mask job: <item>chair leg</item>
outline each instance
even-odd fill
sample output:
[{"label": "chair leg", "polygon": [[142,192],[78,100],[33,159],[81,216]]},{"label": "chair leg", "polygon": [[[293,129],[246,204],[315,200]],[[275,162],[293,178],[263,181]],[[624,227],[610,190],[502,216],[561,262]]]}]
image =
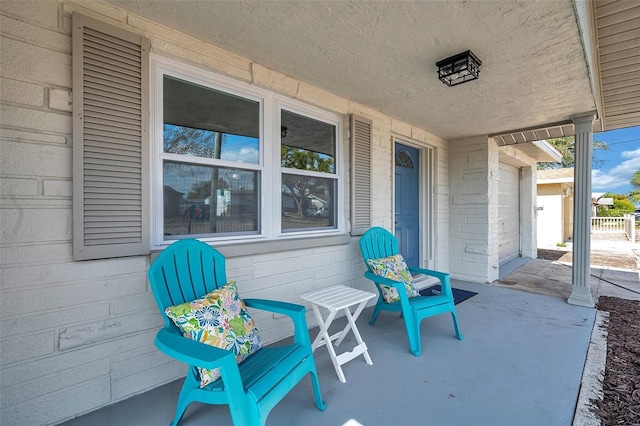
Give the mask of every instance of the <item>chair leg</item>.
[{"label": "chair leg", "polygon": [[310,372],[314,394],[316,407],[321,411],[325,411],[326,407],[326,403],[322,399],[317,372],[314,367]]},{"label": "chair leg", "polygon": [[181,390],[179,395],[176,409],[176,413],[173,421],[171,426],[177,426],[181,420],[187,408],[192,401],[189,395],[192,390],[199,387],[199,383],[193,379],[192,374],[193,374],[190,370],[186,376]]},{"label": "chair leg", "polygon": [[414,315],[406,314],[403,316],[408,337],[410,348],[411,353],[415,356],[421,356],[421,344],[420,327],[420,323]]},{"label": "chair leg", "polygon": [[451,313],[454,325],[455,332],[457,337],[459,340],[463,340],[463,337],[461,333],[460,333],[457,315],[455,308]]},{"label": "chair leg", "polygon": [[374,325],[376,321],[378,316],[382,309],[382,306],[378,300],[378,303],[376,303],[372,317],[369,323],[369,325]]}]

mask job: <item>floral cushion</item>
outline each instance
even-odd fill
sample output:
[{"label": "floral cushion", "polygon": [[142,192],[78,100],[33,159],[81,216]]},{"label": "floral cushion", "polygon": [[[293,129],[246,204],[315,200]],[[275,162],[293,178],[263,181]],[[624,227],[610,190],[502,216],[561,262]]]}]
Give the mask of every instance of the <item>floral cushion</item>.
[{"label": "floral cushion", "polygon": [[[374,259],[368,259],[367,263],[371,271],[376,275],[396,281],[400,281],[404,282],[407,295],[410,298],[416,297],[420,295],[414,283],[413,279],[401,254],[397,254],[389,257]],[[396,288],[386,285],[381,285],[383,300],[387,303],[395,303],[401,301]]]},{"label": "floral cushion", "polygon": [[[180,329],[185,337],[216,347],[234,352],[239,363],[262,347],[262,341],[254,322],[247,311],[244,303],[238,295],[235,281],[230,281],[227,285],[211,292],[199,299],[166,308],[165,313]],[[218,379],[220,374],[218,369],[209,370],[198,367],[201,381],[200,387],[204,387]]]}]

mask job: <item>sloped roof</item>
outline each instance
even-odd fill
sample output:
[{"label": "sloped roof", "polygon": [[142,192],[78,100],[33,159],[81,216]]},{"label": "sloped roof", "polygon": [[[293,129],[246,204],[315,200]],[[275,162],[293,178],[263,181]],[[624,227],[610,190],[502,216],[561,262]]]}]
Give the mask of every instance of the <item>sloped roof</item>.
[{"label": "sloped roof", "polygon": [[556,169],[538,170],[537,173],[537,184],[560,183],[573,183],[574,179],[574,168],[560,168]]}]

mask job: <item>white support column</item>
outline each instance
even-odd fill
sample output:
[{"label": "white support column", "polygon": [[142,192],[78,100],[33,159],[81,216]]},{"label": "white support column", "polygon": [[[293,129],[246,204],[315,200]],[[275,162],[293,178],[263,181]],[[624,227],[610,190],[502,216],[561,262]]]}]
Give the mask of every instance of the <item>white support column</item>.
[{"label": "white support column", "polygon": [[591,178],[593,143],[593,116],[573,118],[575,129],[575,157],[574,180],[574,197],[573,250],[572,291],[567,303],[591,308],[595,306],[590,290],[590,243],[591,221]]}]

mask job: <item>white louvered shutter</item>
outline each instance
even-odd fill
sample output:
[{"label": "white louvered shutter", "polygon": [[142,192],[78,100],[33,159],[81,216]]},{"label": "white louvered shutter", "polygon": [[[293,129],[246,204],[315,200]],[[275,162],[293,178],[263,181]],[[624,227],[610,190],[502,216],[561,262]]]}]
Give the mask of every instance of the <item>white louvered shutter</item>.
[{"label": "white louvered shutter", "polygon": [[72,18],[73,32],[73,252],[74,260],[81,260],[149,254],[149,115],[148,98],[149,40],[143,37],[84,16],[74,13]]},{"label": "white louvered shutter", "polygon": [[352,222],[351,231],[351,235],[361,235],[371,226],[371,151],[372,129],[372,121],[352,114],[350,125],[351,147],[351,218]]}]

